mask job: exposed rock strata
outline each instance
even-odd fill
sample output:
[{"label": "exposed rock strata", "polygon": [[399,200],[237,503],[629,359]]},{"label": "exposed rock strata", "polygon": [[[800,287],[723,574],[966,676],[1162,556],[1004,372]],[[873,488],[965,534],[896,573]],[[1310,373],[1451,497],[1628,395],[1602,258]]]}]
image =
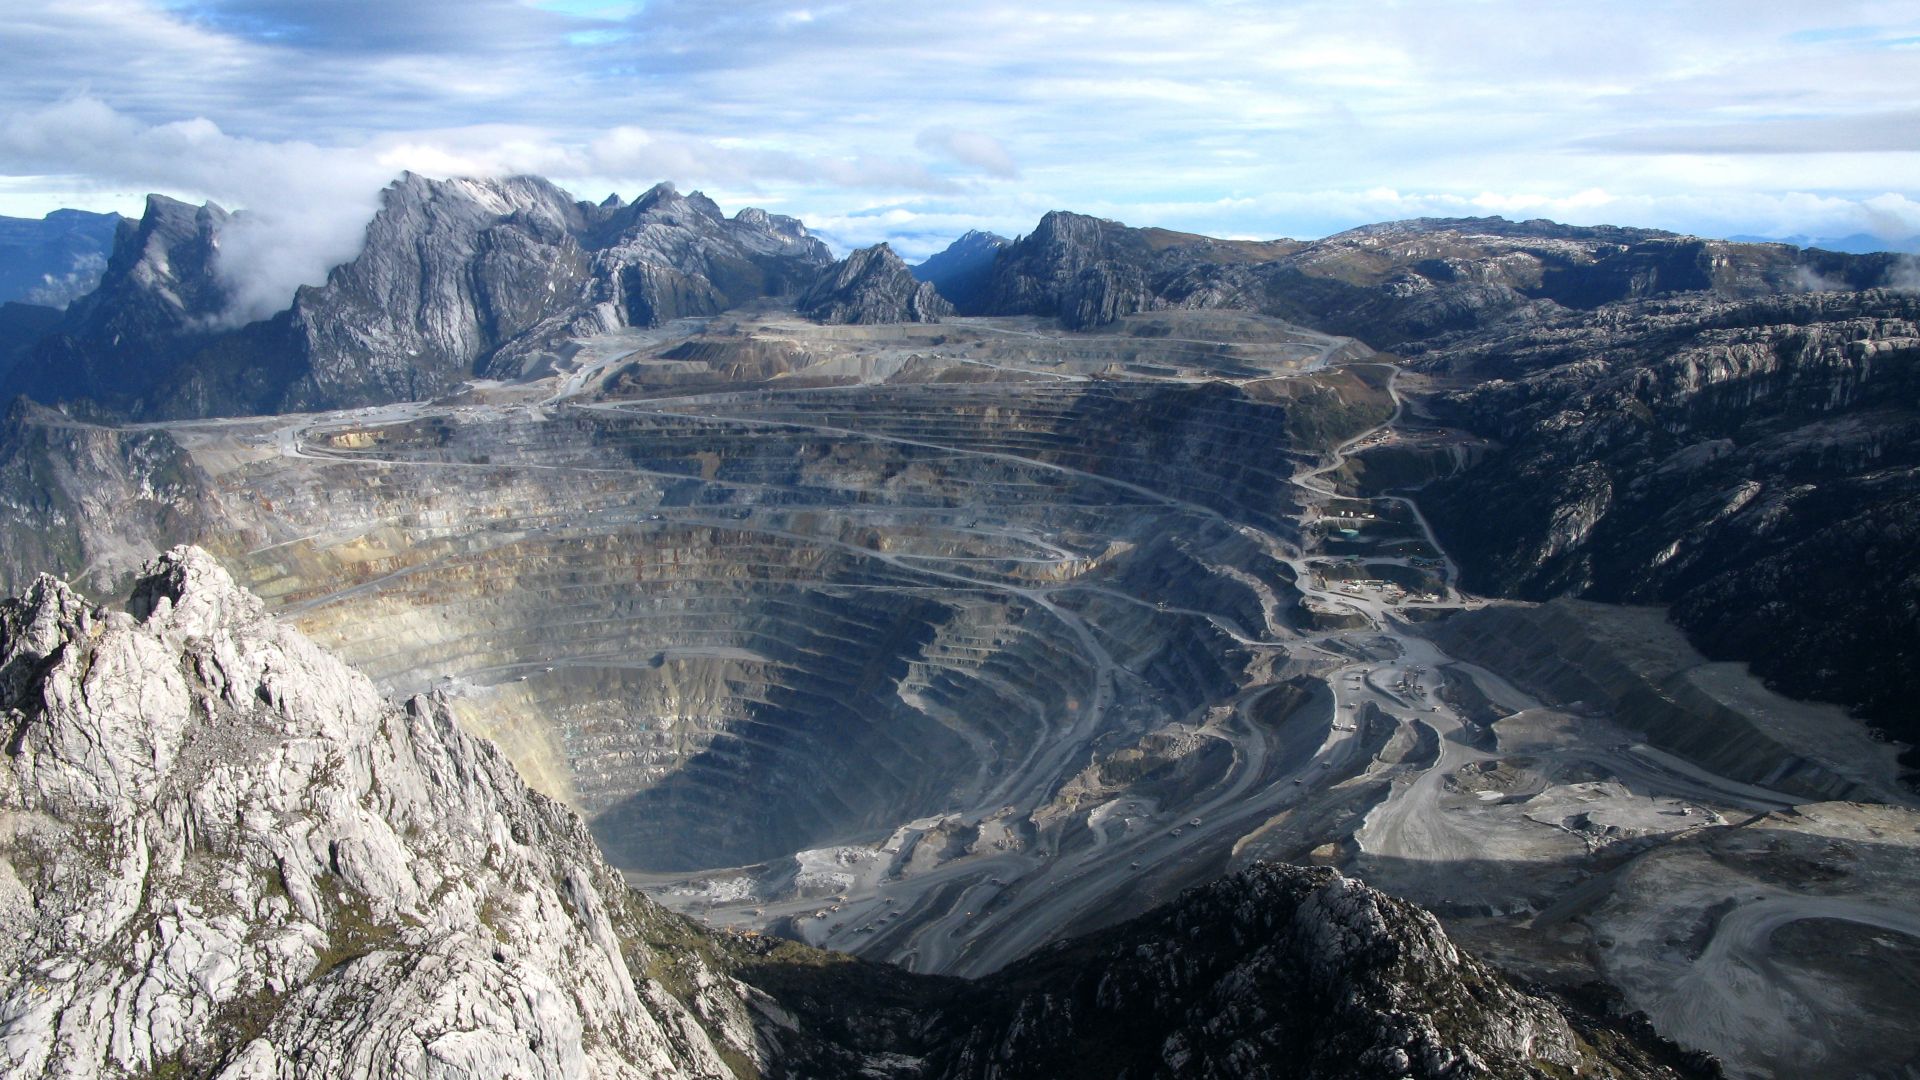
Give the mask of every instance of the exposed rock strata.
[{"label": "exposed rock strata", "polygon": [[7,396],[23,392],[45,401],[82,397],[100,403],[144,402],[170,392],[166,383],[175,365],[206,346],[216,335],[213,323],[228,303],[227,290],[215,272],[218,234],[230,215],[215,203],[197,207],[152,194],[139,221],[119,220],[112,253],[98,287],[69,306],[52,333],[24,355],[8,375]]},{"label": "exposed rock strata", "polygon": [[21,588],[47,567],[60,568],[107,590],[120,588],[156,550],[205,535],[220,516],[220,500],[211,481],[173,437],[162,431],[102,427],[79,422],[18,398],[0,419],[0,554],[0,584]]},{"label": "exposed rock strata", "polygon": [[1033,233],[1006,248],[995,263],[981,303],[981,313],[1053,315],[1072,328],[1084,328],[1144,309],[1230,307],[1258,311],[1386,347],[1486,326],[1514,313],[1588,309],[1612,302],[1694,291],[1743,298],[1813,288],[1865,288],[1885,283],[1899,271],[1893,255],[1854,256],[1765,244],[1739,244],[1644,230],[1485,219],[1424,219],[1367,226],[1309,243],[1225,241],[1056,212],[1045,215]]},{"label": "exposed rock strata", "polygon": [[1792,695],[1842,702],[1914,741],[1906,678],[1920,660],[1920,436],[1920,297],[1886,290],[1727,301],[1697,295],[1562,315],[1439,346],[1419,359],[1422,367],[1487,380],[1435,402],[1454,421],[1506,445],[1475,467],[1422,491],[1421,502],[1465,568],[1468,587],[1536,599],[1570,593],[1601,600],[1665,603],[1708,656],[1746,660]]},{"label": "exposed rock strata", "polygon": [[1874,742],[1836,708],[1773,697],[1740,677],[1736,665],[1707,663],[1656,610],[1561,599],[1540,606],[1500,605],[1454,615],[1435,626],[1435,638],[1453,657],[1500,671],[1554,705],[1605,710],[1623,727],[1643,733],[1649,743],[1720,775],[1813,800],[1846,799],[1899,804],[1908,797],[1893,784],[1895,748]]},{"label": "exposed rock strata", "polygon": [[1070,330],[1087,328],[1161,305],[1149,285],[1147,267],[1154,253],[1140,232],[1115,222],[1056,210],[1045,215],[1032,233],[1011,245],[1001,255],[986,290],[984,310],[996,314],[1032,314],[1058,317]]},{"label": "exposed rock strata", "polygon": [[1608,1030],[1594,1041],[1616,1045],[1597,1051],[1550,1002],[1518,992],[1498,973],[1456,950],[1433,915],[1327,870],[1265,864],[1190,892],[1174,904],[1093,938],[1054,947],[988,982],[997,992],[935,1075],[1002,1078],[1131,1075],[1174,1077],[1453,1077],[1642,1076],[1666,1074]]},{"label": "exposed rock strata", "polygon": [[[224,289],[213,269],[214,238],[225,212],[154,198],[142,223],[125,227],[103,282],[22,365],[11,385],[44,401],[73,400],[114,415],[195,416],[355,405],[435,396],[478,374],[501,376],[538,371],[569,336],[626,325],[645,326],[722,311],[752,298],[795,295],[818,279],[831,255],[798,221],[749,209],[727,219],[710,200],[660,185],[632,204],[578,202],[539,178],[433,181],[408,174],[388,189],[358,258],[333,270],[324,286],[301,289],[286,312],[239,329],[223,330]],[[1483,219],[1400,222],[1360,229],[1312,243],[1225,241],[1054,211],[1028,236],[1003,247],[979,237],[943,271],[962,313],[1053,315],[1075,330],[1160,308],[1245,308],[1390,346],[1488,325],[1515,312],[1541,313],[1694,290],[1739,297],[1814,287],[1868,287],[1895,274],[1894,256],[1851,256],[1773,245],[1735,244],[1647,231]],[[870,254],[839,269],[807,306],[824,320],[870,321],[937,318],[945,309],[894,262]],[[870,274],[855,296],[827,297]]]}]

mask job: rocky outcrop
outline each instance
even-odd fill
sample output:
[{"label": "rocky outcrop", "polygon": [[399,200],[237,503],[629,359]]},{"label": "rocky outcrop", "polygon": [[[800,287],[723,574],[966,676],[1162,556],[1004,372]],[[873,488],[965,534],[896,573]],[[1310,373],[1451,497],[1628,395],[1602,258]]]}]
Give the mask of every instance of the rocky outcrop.
[{"label": "rocky outcrop", "polygon": [[964,313],[1049,315],[1078,330],[1157,308],[1243,308],[1392,347],[1478,330],[1519,312],[1546,319],[1557,311],[1695,290],[1736,298],[1815,288],[1865,288],[1898,273],[1893,255],[1852,256],[1766,244],[1736,244],[1648,231],[1484,219],[1412,221],[1365,227],[1312,243],[1227,241],[1055,211],[1014,244],[976,232],[926,264],[921,273],[955,296],[923,295],[891,254],[831,269],[831,253],[796,220],[749,208],[729,218],[708,198],[660,185],[633,202],[580,203],[540,178],[435,181],[408,174],[386,189],[359,256],[331,272],[325,285],[301,288],[287,311],[245,327],[227,328],[225,287],[213,268],[224,211],[153,197],[141,222],[124,226],[99,290],[73,305],[52,334],[18,364],[3,389],[112,416],[179,417],[360,405],[436,396],[477,375],[504,377],[540,372],[572,336],[717,313],[746,301],[816,289],[807,306],[823,319],[881,321],[936,318],[948,300]]},{"label": "rocky outcrop", "polygon": [[1564,226],[1544,221],[1511,222],[1503,219],[1422,219],[1367,226],[1308,243],[1225,241],[1055,212],[995,261],[980,313],[1056,315],[1074,329],[1100,323],[1143,309],[1229,307],[1255,310],[1386,348],[1483,328],[1517,313],[1557,311],[1694,291],[1739,298],[1831,288],[1860,289],[1887,283],[1900,271],[1897,255],[1853,256],[1773,244],[1740,244],[1638,229]]},{"label": "rocky outcrop", "polygon": [[[1617,1030],[1516,989],[1497,972],[1458,951],[1431,914],[1326,869],[1263,864],[1188,892],[1170,905],[1098,935],[1053,947],[987,980],[949,990],[909,1051],[926,1062],[921,1075],[949,1080],[1015,1080],[1068,1077],[1243,1078],[1654,1076],[1698,1075],[1671,1047],[1637,1044]],[[774,975],[788,1006],[819,1026],[859,1032],[859,1004],[806,994]]]},{"label": "rocky outcrop", "polygon": [[914,322],[933,323],[954,313],[954,307],[936,292],[934,285],[917,280],[909,268],[885,243],[856,251],[821,274],[798,298],[795,305],[801,315],[822,323],[863,324]]},{"label": "rocky outcrop", "polygon": [[167,381],[174,367],[217,335],[214,323],[227,304],[227,294],[215,271],[217,236],[230,214],[213,202],[197,207],[152,194],[140,221],[120,220],[112,254],[98,287],[69,306],[52,334],[40,341],[9,373],[7,394],[24,393],[44,401],[83,400],[113,408],[137,404],[168,393]]},{"label": "rocky outcrop", "polygon": [[214,484],[170,435],[160,431],[103,427],[80,422],[18,398],[0,421],[0,526],[0,587],[22,587],[48,566],[67,569],[101,589],[118,591],[157,549],[198,538],[215,529],[222,509]]},{"label": "rocky outcrop", "polygon": [[709,315],[762,296],[790,296],[805,287],[832,259],[830,251],[797,219],[747,207],[729,220],[714,202],[698,192],[681,197],[670,184],[658,185],[628,207],[613,210],[589,240],[596,249],[595,277],[621,283],[609,298],[628,325],[654,325],[685,316]]},{"label": "rocky outcrop", "polygon": [[[997,1024],[982,1025],[956,1055],[958,1075],[1059,1076],[1097,1055],[1115,1064],[1151,1062],[1171,1075],[1242,1075],[1251,1061],[1290,1059],[1294,1076],[1330,1073],[1436,1076],[1475,1066],[1499,1076],[1546,1075],[1534,1062],[1571,1070],[1581,1062],[1573,1034],[1553,1007],[1514,992],[1496,974],[1457,953],[1433,917],[1326,869],[1262,866],[1189,895],[1173,908],[1126,927],[1111,940],[1080,943],[1028,961],[1025,973],[1046,985],[1006,999]],[[1435,1019],[1455,1013],[1453,1030],[1442,1034]]]},{"label": "rocky outcrop", "polygon": [[1470,469],[1422,491],[1419,501],[1464,569],[1468,587],[1534,599],[1571,593],[1601,600],[1672,604],[1674,616],[1709,657],[1746,660],[1789,694],[1845,703],[1912,742],[1917,736],[1903,676],[1920,661],[1920,479],[1920,300],[1908,293],[1870,291],[1817,293],[1734,302],[1701,293],[1511,324],[1438,346],[1419,357],[1420,365],[1484,381],[1434,403],[1455,422],[1505,445]]},{"label": "rocky outcrop", "polygon": [[535,363],[546,348],[574,334],[713,314],[759,296],[791,294],[831,259],[825,247],[796,221],[749,208],[729,219],[703,194],[681,195],[669,184],[658,185],[631,204],[577,202],[545,181],[531,176],[499,181],[432,181],[409,174],[389,189],[361,256],[332,273],[324,288],[301,290],[290,316],[307,372],[286,392],[288,406],[307,407],[423,398],[445,392],[477,373],[512,377]]},{"label": "rocky outcrop", "polygon": [[578,307],[588,275],[588,258],[578,239],[588,226],[587,210],[545,180],[523,177],[497,181],[434,181],[409,173],[386,190],[359,257],[331,272],[325,286],[301,288],[286,319],[306,370],[287,391],[288,405],[301,406],[421,399],[445,392],[475,373],[475,362],[541,321]]},{"label": "rocky outcrop", "polygon": [[995,233],[973,230],[962,235],[946,248],[911,268],[915,278],[932,284],[942,297],[953,303],[957,311],[967,314],[978,314],[997,256],[1011,242]]},{"label": "rocky outcrop", "polygon": [[985,310],[992,314],[1028,314],[1058,317],[1069,329],[1080,329],[1109,322],[1125,315],[1159,306],[1147,279],[1153,251],[1138,231],[1112,221],[1056,210],[1045,215],[1032,233],[1009,245],[996,263],[986,291]]},{"label": "rocky outcrop", "polygon": [[122,613],[93,607],[49,577],[0,609],[0,687],[9,747],[0,764],[0,1055],[8,1076],[200,1075],[229,1077],[416,1076],[730,1076],[722,1055],[749,1061],[756,1053],[744,990],[696,964],[683,1001],[656,980],[669,961],[643,943],[664,914],[637,899],[600,860],[582,824],[560,806],[529,792],[492,746],[460,733],[439,701],[384,702],[367,681],[272,619],[205,554],[181,548],[156,561]]}]

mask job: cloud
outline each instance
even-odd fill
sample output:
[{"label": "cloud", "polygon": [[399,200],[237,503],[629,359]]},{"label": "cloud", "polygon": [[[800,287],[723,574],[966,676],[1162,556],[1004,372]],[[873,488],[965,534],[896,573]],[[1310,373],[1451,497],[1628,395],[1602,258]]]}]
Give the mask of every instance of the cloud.
[{"label": "cloud", "polygon": [[1805,266],[1795,268],[1792,284],[1799,291],[1816,292],[1848,291],[1851,287],[1846,281],[1829,277]]},{"label": "cloud", "polygon": [[1657,154],[1710,154],[1721,155],[1896,152],[1909,154],[1920,150],[1920,109],[1907,109],[1861,115],[1808,118],[1774,118],[1733,123],[1679,125],[1649,130],[1635,130],[1577,140],[1576,145],[1588,151]]},{"label": "cloud", "polygon": [[1920,293],[1920,259],[1909,253],[1902,256],[1889,268],[1886,285],[1894,291]]},{"label": "cloud", "polygon": [[1014,179],[1020,177],[1019,169],[1012,156],[1001,142],[986,134],[947,127],[923,129],[916,138],[916,145],[923,151],[944,156],[962,164],[970,166],[997,178]]},{"label": "cloud", "polygon": [[41,284],[27,291],[23,298],[26,303],[63,309],[74,300],[93,290],[98,284],[106,268],[106,257],[96,252],[89,252],[76,256],[67,272],[59,274],[43,274]]},{"label": "cloud", "polygon": [[599,175],[692,177],[708,182],[750,186],[768,182],[823,183],[846,189],[951,193],[959,186],[916,163],[882,155],[812,156],[778,148],[724,145],[714,140],[622,125],[593,140],[580,164]]},{"label": "cloud", "polygon": [[[1881,1],[1591,5],[1565,0],[1452,0],[1384,6],[1314,1],[1061,0],[1041,6],[984,0],[916,7],[878,1],[472,0],[454,20],[428,0],[88,0],[20,0],[0,26],[0,118],[34,117],[80,94],[149,135],[110,130],[108,145],[165,143],[258,169],[270,183],[205,174],[151,152],[119,162],[76,146],[28,157],[0,144],[0,195],[21,212],[27,177],[44,173],[48,199],[82,185],[198,192],[262,211],[306,172],[372,187],[402,167],[433,175],[537,171],[576,191],[633,193],[661,179],[732,195],[878,240],[874,207],[901,207],[916,216],[901,229],[986,227],[1019,232],[1051,206],[1228,235],[1304,235],[1414,212],[1599,217],[1619,223],[1762,234],[1890,233],[1912,219],[1899,205],[1882,214],[1866,196],[1920,194],[1910,40],[1920,35],[1920,13]],[[318,226],[295,249],[329,246]]]},{"label": "cloud", "polygon": [[86,176],[107,186],[135,183],[201,200],[210,199],[247,210],[222,231],[217,270],[230,289],[230,319],[247,322],[286,307],[298,285],[323,283],[328,269],[356,255],[389,171],[368,158],[296,142],[270,142],[232,137],[204,118],[147,126],[90,97],[73,97],[43,109],[15,113],[0,124],[0,159],[9,169]]}]

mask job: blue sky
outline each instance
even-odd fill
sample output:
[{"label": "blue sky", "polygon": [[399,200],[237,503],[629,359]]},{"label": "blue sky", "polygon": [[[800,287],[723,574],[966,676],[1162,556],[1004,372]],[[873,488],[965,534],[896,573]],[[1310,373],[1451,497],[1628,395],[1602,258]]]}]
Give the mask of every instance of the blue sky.
[{"label": "blue sky", "polygon": [[304,253],[307,278],[351,253],[378,186],[404,167],[432,175],[542,172],[585,199],[638,192],[661,178],[706,191],[730,209],[752,204],[802,216],[839,249],[884,239],[914,258],[970,227],[1017,233],[1055,206],[1216,235],[1312,237],[1368,221],[1423,215],[1487,214],[1654,226],[1713,235],[1876,234],[1895,242],[1920,233],[1920,3],[1633,3],[1485,0],[1367,3],[1220,2],[691,3],[678,0],[207,0],[13,0],[0,33],[0,214],[37,214],[61,205],[134,210],[146,190],[256,209],[282,249]]}]

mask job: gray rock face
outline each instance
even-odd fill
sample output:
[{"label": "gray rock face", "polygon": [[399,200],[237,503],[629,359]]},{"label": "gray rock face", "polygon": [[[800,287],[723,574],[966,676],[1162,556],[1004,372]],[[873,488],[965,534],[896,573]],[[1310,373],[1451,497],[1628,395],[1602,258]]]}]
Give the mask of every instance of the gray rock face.
[{"label": "gray rock face", "polygon": [[228,301],[214,270],[218,233],[230,215],[212,202],[198,208],[153,194],[140,221],[120,220],[112,254],[97,289],[70,304],[53,333],[25,355],[9,374],[7,393],[25,393],[45,401],[82,399],[115,404],[144,399],[165,391],[164,378],[176,364],[215,335],[213,323]]},{"label": "gray rock face", "polygon": [[1163,305],[1147,279],[1155,255],[1140,232],[1115,222],[1056,210],[1045,215],[1032,233],[1008,247],[995,265],[993,277],[986,289],[985,309],[992,314],[1032,314],[1058,317],[1068,328],[1079,329],[1109,322],[1128,314]]},{"label": "gray rock face", "polygon": [[1909,740],[1919,737],[1903,682],[1920,657],[1920,452],[1920,297],[1887,291],[1819,293],[1736,301],[1704,293],[1519,322],[1440,344],[1418,358],[1419,365],[1486,381],[1436,403],[1454,421],[1505,445],[1472,469],[1434,484],[1418,497],[1444,539],[1462,561],[1470,587],[1534,598],[1568,594],[1603,600],[1673,604],[1675,618],[1710,657],[1747,660],[1791,694],[1847,703]]},{"label": "gray rock face", "polygon": [[910,269],[885,243],[857,251],[828,269],[795,301],[799,313],[818,322],[861,324],[915,322],[933,323],[954,313],[954,306],[940,296],[932,284],[917,280]]},{"label": "gray rock face", "polygon": [[514,376],[548,344],[572,334],[712,314],[759,296],[791,294],[832,259],[827,249],[795,220],[748,208],[729,219],[704,195],[682,196],[669,185],[659,185],[631,204],[578,202],[540,178],[523,177],[500,181],[432,181],[409,175],[390,188],[360,257],[333,272],[324,288],[301,291],[291,317],[308,372],[288,392],[288,404],[307,407],[415,399],[445,392],[476,373]]},{"label": "gray rock face", "polygon": [[1896,255],[1853,256],[1773,244],[1738,244],[1644,230],[1485,219],[1424,219],[1367,226],[1310,243],[1225,241],[1054,212],[995,261],[980,313],[1053,315],[1078,329],[1145,309],[1228,307],[1255,310],[1385,347],[1485,326],[1518,312],[1597,307],[1602,304],[1693,291],[1745,298],[1817,287],[1865,288],[1885,283],[1896,271]]},{"label": "gray rock face", "polygon": [[401,707],[382,701],[369,682],[274,620],[202,552],[179,548],[155,562],[123,613],[92,607],[50,577],[0,608],[0,694],[9,751],[0,764],[0,1070],[11,1076],[204,1075],[227,1077],[458,1076],[731,1076],[720,1055],[757,1056],[743,990],[706,970],[693,1009],[646,975],[660,959],[641,943],[646,919],[664,919],[603,865],[579,820],[527,788],[491,746],[460,733],[440,703],[419,697]]},{"label": "gray rock face", "polygon": [[1559,1070],[1585,1074],[1593,1066],[1564,1018],[1550,1003],[1518,993],[1493,971],[1457,952],[1433,916],[1328,870],[1264,865],[1189,893],[1176,904],[1102,936],[1045,952],[1004,977],[1010,990],[1029,979],[1042,985],[998,998],[990,1022],[977,1024],[953,1055],[946,1076],[1044,1077],[1069,1075],[1095,1062],[1158,1076],[1548,1076]]},{"label": "gray rock face", "polygon": [[[1165,907],[1106,932],[1054,947],[983,981],[956,989],[940,1000],[911,1052],[925,1061],[921,1075],[949,1080],[1018,1080],[1067,1077],[1243,1078],[1450,1077],[1643,1077],[1696,1075],[1694,1067],[1666,1046],[1637,1045],[1619,1032],[1517,990],[1495,971],[1456,950],[1433,915],[1326,869],[1263,864],[1189,892]],[[798,996],[789,1001],[803,1018],[863,1036],[853,1012],[871,1007]]]},{"label": "gray rock face", "polygon": [[795,293],[831,262],[830,252],[795,220],[749,209],[727,219],[710,200],[660,185],[632,204],[579,202],[541,178],[435,181],[407,174],[386,190],[359,257],[331,271],[326,285],[301,288],[287,312],[232,331],[217,327],[226,300],[212,266],[224,212],[213,206],[196,210],[155,196],[140,225],[127,227],[100,289],[71,308],[56,334],[18,364],[9,389],[49,402],[83,400],[107,414],[151,418],[314,409],[420,399],[442,394],[477,374],[516,375],[549,345],[576,333],[717,313],[751,298]]},{"label": "gray rock face", "polygon": [[712,201],[699,193],[681,197],[671,185],[662,183],[627,207],[601,208],[607,215],[597,226],[590,241],[596,249],[595,276],[616,286],[600,300],[612,303],[626,325],[655,325],[681,317],[710,315],[753,298],[796,294],[832,261],[831,252],[796,219],[749,207],[728,220]]},{"label": "gray rock face", "polygon": [[0,490],[9,494],[0,503],[0,581],[11,587],[26,584],[46,567],[86,568],[89,582],[112,591],[124,585],[156,549],[212,532],[219,512],[215,487],[171,436],[159,431],[102,427],[78,422],[18,398],[0,421]]},{"label": "gray rock face", "polygon": [[915,277],[933,285],[940,295],[953,303],[961,314],[978,314],[983,294],[998,255],[1011,241],[996,234],[974,230],[964,234],[945,249],[911,268]]},{"label": "gray rock face", "polygon": [[324,287],[300,289],[290,313],[291,332],[307,369],[286,394],[292,406],[418,399],[444,392],[474,374],[474,362],[542,320],[579,306],[589,274],[587,258],[576,238],[588,227],[582,206],[544,180],[523,177],[499,181],[432,181],[410,173],[386,190],[359,257],[333,271]]}]

